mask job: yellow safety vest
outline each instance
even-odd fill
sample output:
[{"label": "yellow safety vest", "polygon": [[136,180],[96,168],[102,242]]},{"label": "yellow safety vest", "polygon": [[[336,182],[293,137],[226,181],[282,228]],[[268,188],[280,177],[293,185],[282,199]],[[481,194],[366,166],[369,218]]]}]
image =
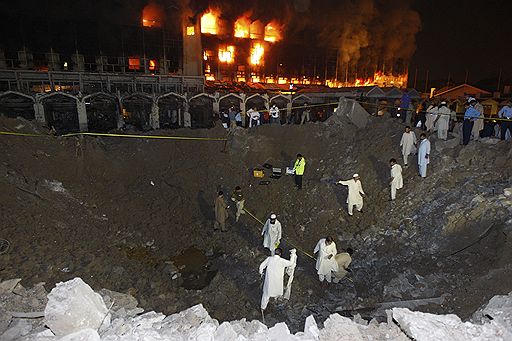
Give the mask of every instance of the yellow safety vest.
[{"label": "yellow safety vest", "polygon": [[295,161],[294,166],[294,170],[296,175],[303,175],[304,173],[305,165],[306,163],[305,158],[302,157],[301,159]]}]

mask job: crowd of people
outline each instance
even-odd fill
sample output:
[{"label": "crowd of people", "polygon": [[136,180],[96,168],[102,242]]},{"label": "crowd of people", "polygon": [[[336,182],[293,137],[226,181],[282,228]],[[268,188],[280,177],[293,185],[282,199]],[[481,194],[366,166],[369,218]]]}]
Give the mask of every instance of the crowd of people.
[{"label": "crowd of people", "polygon": [[[286,108],[279,108],[275,103],[268,109],[259,109],[255,106],[250,107],[246,112],[247,119],[249,128],[253,128],[265,124],[304,124],[310,121],[323,121],[334,113],[329,109],[329,105],[315,107],[315,111],[307,102],[301,106],[297,107],[290,111]],[[219,115],[223,126],[227,129],[243,126],[244,117],[242,112],[231,105],[227,110],[221,110]]]},{"label": "crowd of people", "polygon": [[[432,102],[424,102],[419,110],[412,109],[410,100],[403,98],[397,109],[397,117],[410,124],[405,127],[398,147],[401,149],[404,167],[409,168],[409,155],[417,154],[418,174],[423,179],[427,176],[427,167],[430,162],[431,146],[427,134],[436,131],[438,139],[447,140],[449,131],[459,125],[461,132],[461,143],[466,146],[472,138],[476,139],[482,136],[483,124],[483,107],[471,96],[467,101],[466,110],[461,122],[446,101]],[[270,251],[270,255],[260,264],[259,273],[265,276],[261,301],[262,314],[271,298],[288,297],[297,260],[296,249],[290,250],[290,260],[282,258],[281,242],[283,233],[282,226],[275,213],[272,213],[263,225],[261,233],[263,240],[263,247]],[[327,285],[332,282],[338,283],[351,271],[349,267],[352,261],[353,250],[349,247],[343,252],[339,253],[334,240],[330,235],[318,241],[313,251],[316,256],[315,268],[321,285]],[[336,184],[347,186],[348,192],[346,203],[349,217],[354,215],[354,208],[362,214],[365,194],[359,174],[355,173],[351,179],[337,181]],[[389,161],[390,173],[389,181],[390,191],[390,201],[396,200],[398,190],[404,187],[402,166],[393,157]],[[227,231],[226,226],[229,206],[224,198],[224,194],[221,190],[215,200],[215,230]],[[508,102],[499,112],[500,138],[505,139],[506,133],[512,131],[512,103]],[[306,161],[303,155],[298,154],[292,169],[295,180],[295,185],[298,190],[302,190]],[[244,208],[245,202],[241,187],[237,186],[231,196],[231,201],[236,204],[235,220],[238,221],[241,215],[246,213]],[[247,113],[250,119],[249,128],[261,124],[261,115],[252,107]],[[280,110],[274,105],[269,111],[269,124],[276,124],[281,122]],[[412,123],[421,130],[419,140],[411,127]],[[285,291],[284,285],[284,275],[285,271],[290,276]],[[303,123],[309,119],[308,114],[303,112],[300,123]],[[234,111],[230,111],[229,119],[235,118]],[[235,126],[230,121],[230,126]]]},{"label": "crowd of people", "polygon": [[[447,140],[448,136],[448,132],[455,132],[459,134],[462,144],[467,145],[471,139],[477,140],[481,138],[490,137],[497,137],[503,140],[511,138],[512,128],[512,101],[508,100],[505,105],[501,107],[497,114],[497,117],[489,117],[484,115],[484,107],[475,97],[467,97],[464,112],[457,114],[455,110],[456,103],[441,99],[428,99],[420,103],[412,101],[407,94],[404,94],[400,100],[395,105],[388,108],[388,111],[392,117],[396,117],[400,119],[407,125],[419,128],[428,133],[432,133],[437,132],[437,137],[443,140]],[[378,115],[383,115],[385,107],[378,111]]]}]

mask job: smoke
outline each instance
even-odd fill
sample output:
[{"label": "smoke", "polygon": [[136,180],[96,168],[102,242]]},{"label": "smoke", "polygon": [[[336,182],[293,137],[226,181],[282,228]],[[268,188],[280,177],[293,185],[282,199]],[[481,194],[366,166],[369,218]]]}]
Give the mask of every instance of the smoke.
[{"label": "smoke", "polygon": [[307,46],[319,46],[337,49],[340,63],[346,64],[357,65],[362,68],[375,69],[386,65],[390,67],[400,61],[404,64],[408,63],[416,48],[415,38],[421,27],[419,14],[411,9],[411,0],[317,0],[312,2],[308,0],[248,0],[244,1],[234,0],[182,0],[185,7],[198,16],[210,7],[219,9],[221,13],[221,19],[228,23],[228,27],[240,16],[249,13],[252,20],[259,20],[265,23],[275,19],[284,25],[284,41],[295,43],[301,43]]}]

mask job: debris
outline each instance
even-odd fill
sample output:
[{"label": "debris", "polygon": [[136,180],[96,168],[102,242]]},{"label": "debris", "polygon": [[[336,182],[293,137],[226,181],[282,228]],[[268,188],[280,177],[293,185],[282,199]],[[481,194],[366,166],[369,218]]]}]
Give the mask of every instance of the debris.
[{"label": "debris", "polygon": [[97,331],[105,317],[104,326],[110,325],[110,316],[108,316],[108,310],[100,295],[96,293],[80,278],[76,278],[67,282],[59,282],[56,286],[48,295],[48,303],[45,310],[45,322],[56,336],[62,336],[87,328],[91,328]]}]

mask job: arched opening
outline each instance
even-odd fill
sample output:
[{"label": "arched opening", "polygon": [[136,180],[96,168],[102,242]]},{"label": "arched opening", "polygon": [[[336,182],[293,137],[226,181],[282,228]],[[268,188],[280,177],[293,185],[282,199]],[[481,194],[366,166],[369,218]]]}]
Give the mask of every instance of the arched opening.
[{"label": "arched opening", "polygon": [[267,110],[266,103],[266,99],[260,95],[254,95],[249,97],[248,97],[246,101],[246,110],[253,109],[254,109],[260,112],[260,120],[261,124],[268,123],[269,114]]},{"label": "arched opening", "polygon": [[35,119],[34,103],[34,99],[28,96],[13,92],[8,92],[0,95],[0,114],[10,118],[22,117],[28,120],[32,120]]},{"label": "arched opening", "polygon": [[199,95],[199,96],[191,98],[189,105],[189,110],[191,117],[192,128],[208,128],[213,127],[213,104],[214,100],[212,97],[205,95]]},{"label": "arched opening", "polygon": [[183,116],[185,105],[185,99],[179,95],[173,94],[161,96],[158,101],[159,114],[159,118],[160,128],[169,129],[174,128],[178,128],[183,125]]},{"label": "arched opening", "polygon": [[279,108],[280,112],[280,120],[282,124],[286,123],[287,113],[287,106],[290,101],[290,100],[283,96],[276,96],[270,100],[270,106],[276,105]]},{"label": "arched opening", "polygon": [[57,134],[62,134],[74,132],[79,132],[79,124],[77,106],[77,98],[73,96],[60,93],[56,93],[42,99],[46,121],[49,127],[54,129]]},{"label": "arched opening", "polygon": [[[306,104],[311,104],[311,99],[308,97],[301,95],[292,100],[292,107],[291,122],[288,123],[291,123],[298,124],[301,122],[301,118],[302,114],[306,108]],[[311,112],[310,114],[310,119],[311,117]],[[308,109],[311,111],[311,108]]]},{"label": "arched opening", "polygon": [[128,128],[132,127],[139,130],[150,130],[149,120],[152,107],[152,99],[148,96],[138,94],[134,94],[127,97],[122,100],[123,108],[122,113],[125,123]]},{"label": "arched opening", "polygon": [[113,97],[106,94],[97,94],[84,99],[85,101],[88,124],[88,131],[93,132],[107,132],[118,127],[118,118],[119,113],[117,100]]}]

